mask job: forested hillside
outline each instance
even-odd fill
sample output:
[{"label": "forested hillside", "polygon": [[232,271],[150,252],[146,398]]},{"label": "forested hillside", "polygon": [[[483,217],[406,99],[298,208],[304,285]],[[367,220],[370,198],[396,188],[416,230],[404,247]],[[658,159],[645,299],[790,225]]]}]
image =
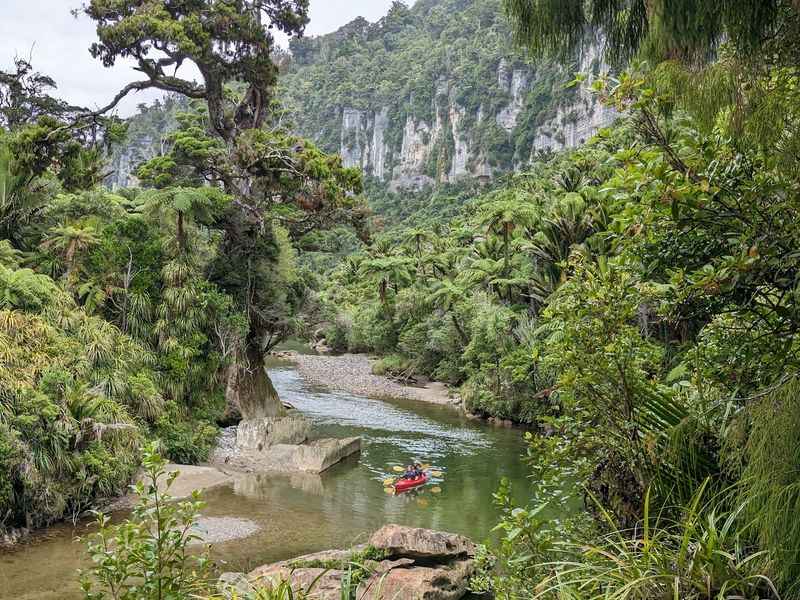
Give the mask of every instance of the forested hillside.
[{"label": "forested hillside", "polygon": [[[528,164],[538,153],[579,145],[617,116],[582,87],[567,86],[578,70],[593,77],[606,70],[596,45],[588,47],[568,60],[538,60],[514,44],[500,0],[420,0],[411,7],[396,1],[385,17],[374,24],[360,18],[328,35],[293,39],[290,56],[282,52],[276,55],[282,70],[278,96],[287,113],[284,118],[297,133],[316,142],[326,151],[341,154],[346,167],[359,166],[367,177],[371,196],[380,197],[388,189],[420,190],[431,184],[490,179]],[[168,132],[174,128],[177,98],[169,98],[162,104],[140,107],[140,114],[130,120],[128,138],[113,150],[111,186],[134,185],[135,164],[160,152]],[[392,196],[391,203],[402,203],[404,199]],[[392,208],[378,201],[378,209]]]},{"label": "forested hillside", "polygon": [[293,39],[291,47],[293,58],[281,83],[282,97],[299,131],[328,151],[341,153],[346,166],[360,166],[367,175],[393,188],[420,188],[434,182],[452,182],[460,178],[488,178],[527,164],[538,151],[574,146],[588,140],[598,127],[611,123],[615,113],[579,89],[565,87],[577,69],[596,75],[604,69],[596,47],[575,55],[576,59],[557,62],[534,60],[514,45],[500,0],[419,0],[410,8],[396,1],[385,18],[373,24],[361,18],[325,37]]}]

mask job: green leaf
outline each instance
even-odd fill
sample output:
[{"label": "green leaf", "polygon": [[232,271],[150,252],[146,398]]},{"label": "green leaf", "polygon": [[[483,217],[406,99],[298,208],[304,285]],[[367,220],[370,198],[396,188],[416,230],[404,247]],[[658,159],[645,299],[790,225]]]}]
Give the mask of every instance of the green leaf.
[{"label": "green leaf", "polygon": [[669,384],[677,381],[683,378],[686,374],[688,370],[687,366],[682,363],[672,369],[667,376],[666,380]]}]

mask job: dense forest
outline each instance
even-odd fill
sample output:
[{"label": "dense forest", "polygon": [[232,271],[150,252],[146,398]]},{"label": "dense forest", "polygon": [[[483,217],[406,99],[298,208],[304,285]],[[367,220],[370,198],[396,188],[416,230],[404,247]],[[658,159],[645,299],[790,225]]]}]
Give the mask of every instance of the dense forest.
[{"label": "dense forest", "polygon": [[[142,187],[109,193],[102,184],[106,150],[125,135],[125,123],[101,113],[73,107],[51,96],[55,81],[21,60],[0,78],[0,309],[2,313],[0,379],[0,523],[4,527],[39,526],[80,512],[98,498],[124,491],[137,465],[141,440],[155,437],[168,457],[187,464],[205,459],[217,436],[217,424],[282,411],[262,368],[263,355],[287,336],[306,293],[293,244],[308,234],[344,222],[361,229],[360,174],[272,122],[264,88],[272,85],[275,70],[267,52],[271,38],[261,35],[240,40],[242,56],[205,58],[221,74],[215,82],[202,85],[166,77],[163,67],[144,60],[150,80],[129,85],[129,91],[155,85],[187,98],[161,153],[137,165]],[[99,42],[92,51],[110,64],[120,52],[115,35],[133,17],[97,2],[86,11],[98,23]],[[215,44],[231,16],[224,11],[192,42],[204,47]],[[282,27],[290,32],[303,26],[303,13],[287,14]],[[237,18],[246,27],[256,13],[245,11]],[[262,57],[254,64],[246,53],[261,49]]]},{"label": "dense forest", "polygon": [[[403,63],[350,65],[351,44],[377,45],[367,23],[350,39],[294,40],[286,74],[289,112],[274,99],[278,68],[268,56],[273,41],[261,18],[289,33],[303,32],[306,2],[200,2],[149,15],[144,0],[125,8],[113,0],[91,0],[85,11],[99,26],[93,53],[109,67],[121,56],[136,56],[147,79],[130,88],[159,87],[186,98],[162,152],[137,166],[139,188],[108,191],[101,185],[107,149],[124,136],[124,123],[103,113],[71,107],[49,96],[55,82],[23,62],[0,76],[0,521],[6,527],[45,525],[122,490],[138,466],[145,440],[159,440],[161,452],[180,462],[202,462],[214,442],[218,424],[282,411],[263,369],[263,355],[288,337],[321,335],[334,351],[377,354],[375,370],[398,378],[429,377],[457,389],[470,413],[525,424],[531,485],[521,506],[504,481],[492,499],[502,511],[498,541],[483,546],[473,589],[500,598],[739,599],[796,598],[800,593],[800,531],[793,514],[799,502],[800,407],[798,403],[800,262],[799,7],[789,0],[746,0],[726,3],[511,0],[463,4],[473,37],[416,37],[403,21],[425,15],[428,28],[460,3],[421,1],[412,10],[397,2],[379,28],[392,29],[408,52],[479,53],[473,72],[452,71],[475,92],[513,41],[540,64],[569,63],[600,43],[611,74],[583,73],[574,80],[621,117],[583,145],[556,153],[533,154],[526,133],[488,152],[518,169],[493,183],[465,181],[403,195],[372,191],[373,214],[364,198],[360,164],[347,168],[336,152],[343,132],[323,129],[345,104],[336,94],[363,98],[364,108],[398,99],[378,88],[360,87],[360,70],[382,69],[409,90],[393,108],[430,120],[437,100],[415,86],[415,71],[393,74]],[[211,594],[209,583],[185,576],[192,562],[186,557],[168,566],[174,598]],[[185,57],[202,66],[204,84],[176,79],[165,71]],[[321,139],[322,149],[292,132],[298,101],[320,121],[302,123],[301,133]],[[311,90],[292,86],[303,68],[332,78]],[[148,579],[153,563],[132,553],[123,567]],[[97,547],[98,579],[110,587],[116,573]],[[145,462],[155,479],[163,465],[148,445]],[[293,598],[284,586],[257,598]],[[148,527],[111,534],[148,537]],[[149,58],[149,47],[165,48],[166,59]],[[507,19],[507,40],[491,25]],[[324,71],[319,56],[337,68]]]}]

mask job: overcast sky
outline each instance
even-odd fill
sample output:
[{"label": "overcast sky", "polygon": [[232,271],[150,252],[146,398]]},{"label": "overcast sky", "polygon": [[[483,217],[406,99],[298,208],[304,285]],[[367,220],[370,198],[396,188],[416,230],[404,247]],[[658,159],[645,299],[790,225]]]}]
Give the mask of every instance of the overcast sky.
[{"label": "overcast sky", "polygon": [[[80,5],[82,0],[0,0],[0,68],[8,69],[15,55],[26,58],[30,55],[36,69],[53,77],[59,85],[58,95],[75,104],[93,107],[104,106],[124,84],[140,77],[128,64],[118,63],[113,69],[106,69],[89,55],[88,48],[95,39],[94,26],[85,16],[75,19],[69,10]],[[373,22],[385,14],[393,0],[311,0],[311,21],[306,34],[315,35],[330,32],[361,15]],[[145,92],[133,95],[120,109],[121,114],[126,115],[133,111],[138,103],[152,100],[158,93]]]}]

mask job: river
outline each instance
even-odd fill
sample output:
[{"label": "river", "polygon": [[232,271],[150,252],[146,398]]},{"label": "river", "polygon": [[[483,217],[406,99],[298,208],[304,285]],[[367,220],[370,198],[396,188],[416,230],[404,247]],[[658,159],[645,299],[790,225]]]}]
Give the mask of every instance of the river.
[{"label": "river", "polygon": [[[248,538],[215,545],[212,555],[223,571],[247,571],[262,564],[328,548],[346,547],[365,540],[368,534],[388,522],[457,532],[484,541],[499,517],[491,499],[501,477],[509,478],[520,495],[527,487],[526,471],[520,459],[524,447],[519,430],[499,428],[466,419],[452,408],[409,401],[384,401],[321,389],[302,380],[294,368],[283,366],[269,371],[280,397],[312,420],[315,437],[362,436],[363,449],[360,455],[336,466],[323,474],[286,476],[240,475],[231,484],[207,491],[204,516],[245,518],[256,523],[261,529]],[[90,531],[90,524],[80,523],[75,527],[65,524],[53,527],[13,552],[0,555],[0,598],[27,600],[71,600],[81,598],[75,571],[87,562],[82,546],[73,539]],[[382,483],[394,466],[416,460],[429,464],[443,475],[420,490],[396,496],[386,495]]]}]

